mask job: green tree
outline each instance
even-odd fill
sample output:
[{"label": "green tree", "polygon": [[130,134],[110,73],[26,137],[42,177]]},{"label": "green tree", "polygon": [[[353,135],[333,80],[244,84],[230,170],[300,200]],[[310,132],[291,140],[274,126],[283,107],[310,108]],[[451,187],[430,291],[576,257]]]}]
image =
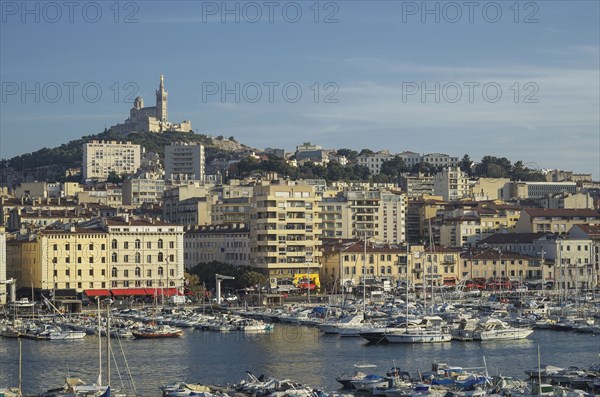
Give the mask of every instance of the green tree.
[{"label": "green tree", "polygon": [[410,171],[410,169],[405,163],[403,159],[397,156],[392,159],[387,161],[384,161],[381,166],[380,173],[389,177],[393,181],[397,181],[401,175],[406,172]]},{"label": "green tree", "polygon": [[202,296],[205,291],[199,278],[198,275],[185,272],[184,275],[184,286],[186,294],[191,293],[197,296]]},{"label": "green tree", "polygon": [[354,150],[345,148],[337,149],[336,153],[341,156],[345,156],[349,162],[354,163],[352,162],[356,162],[358,156],[358,152]]},{"label": "green tree", "polygon": [[470,176],[472,176],[473,172],[472,165],[473,167],[473,162],[468,154],[465,154],[459,163],[459,168]]},{"label": "green tree", "polygon": [[243,288],[251,287],[257,285],[266,285],[267,279],[263,274],[255,271],[246,271],[241,275],[238,284]]}]

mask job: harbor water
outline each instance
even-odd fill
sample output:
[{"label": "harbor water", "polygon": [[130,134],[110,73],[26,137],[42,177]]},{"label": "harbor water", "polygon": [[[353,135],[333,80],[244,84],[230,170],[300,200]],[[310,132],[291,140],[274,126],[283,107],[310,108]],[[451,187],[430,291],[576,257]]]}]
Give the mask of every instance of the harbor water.
[{"label": "harbor water", "polygon": [[[111,382],[115,388],[126,382],[125,356],[140,397],[160,396],[159,386],[164,383],[180,380],[210,384],[229,384],[239,382],[248,370],[255,374],[289,379],[329,390],[338,389],[335,377],[341,373],[355,370],[354,365],[367,362],[378,366],[368,370],[376,373],[384,373],[393,366],[401,367],[416,375],[418,370],[430,370],[432,362],[442,362],[467,368],[483,367],[485,361],[489,373],[526,378],[523,371],[538,368],[537,352],[539,344],[542,363],[565,367],[572,365],[586,367],[597,360],[600,349],[600,335],[537,329],[528,339],[516,341],[478,342],[449,342],[434,344],[414,344],[368,345],[364,339],[324,335],[316,328],[278,324],[272,332],[263,334],[219,333],[188,329],[182,338],[145,340],[112,340],[112,349],[118,365],[112,365]],[[88,336],[81,340],[65,341],[22,341],[22,366],[23,392],[27,395],[62,385],[67,374],[93,383],[98,376],[98,340],[96,336]],[[18,385],[19,343],[17,339],[0,338],[0,385]],[[103,350],[103,378],[106,374],[105,344]]]}]

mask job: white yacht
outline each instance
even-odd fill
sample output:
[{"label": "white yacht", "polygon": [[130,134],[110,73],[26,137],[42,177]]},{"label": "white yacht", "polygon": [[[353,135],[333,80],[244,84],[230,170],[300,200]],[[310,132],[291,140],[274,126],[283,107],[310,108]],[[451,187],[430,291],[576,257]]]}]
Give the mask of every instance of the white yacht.
[{"label": "white yacht", "polygon": [[406,329],[396,332],[392,332],[385,334],[386,340],[390,343],[425,343],[446,342],[451,340],[452,336],[444,320],[438,316],[424,316],[419,323],[409,322]]},{"label": "white yacht", "polygon": [[533,329],[528,327],[514,327],[507,323],[496,318],[490,318],[484,322],[478,324],[476,328],[473,332],[473,339],[476,340],[486,341],[493,340],[509,340],[522,339],[526,338],[533,333]]}]

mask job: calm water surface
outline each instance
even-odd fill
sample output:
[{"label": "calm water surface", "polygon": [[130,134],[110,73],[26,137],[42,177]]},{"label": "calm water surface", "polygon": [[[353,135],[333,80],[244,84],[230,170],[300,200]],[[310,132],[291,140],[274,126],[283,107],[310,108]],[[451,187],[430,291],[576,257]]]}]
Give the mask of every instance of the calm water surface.
[{"label": "calm water surface", "polygon": [[[372,372],[383,373],[395,364],[416,374],[417,370],[428,370],[434,360],[464,367],[482,367],[484,355],[490,373],[524,377],[523,370],[537,368],[537,345],[541,346],[541,363],[563,366],[573,365],[586,366],[597,360],[600,349],[600,335],[538,330],[526,340],[513,342],[451,342],[436,344],[365,345],[363,338],[342,338],[320,334],[318,329],[277,324],[275,330],[268,334],[245,336],[239,333],[222,334],[188,329],[183,339],[129,340],[121,342],[122,349],[129,365],[140,396],[160,396],[159,385],[177,380],[212,384],[236,383],[245,377],[245,371],[281,378],[286,378],[331,390],[338,387],[335,377],[344,371],[352,371],[355,363],[366,362],[379,365]],[[22,340],[24,393],[31,394],[62,385],[65,376],[69,374],[91,382],[98,377],[98,339],[92,335],[78,341],[40,341]],[[18,340],[0,338],[0,385],[18,385]],[[121,376],[125,376],[125,367],[118,342],[113,339],[112,344]],[[112,385],[121,385],[117,368],[112,368]]]}]

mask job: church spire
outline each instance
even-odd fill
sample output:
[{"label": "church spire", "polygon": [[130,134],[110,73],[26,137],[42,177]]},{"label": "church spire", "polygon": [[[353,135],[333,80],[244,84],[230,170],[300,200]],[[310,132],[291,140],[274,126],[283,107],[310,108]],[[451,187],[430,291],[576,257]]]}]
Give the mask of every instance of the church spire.
[{"label": "church spire", "polygon": [[160,77],[160,81],[159,88],[156,92],[156,116],[158,120],[162,123],[162,128],[165,127],[168,119],[167,108],[167,98],[168,94],[164,86],[164,76],[161,72]]}]

